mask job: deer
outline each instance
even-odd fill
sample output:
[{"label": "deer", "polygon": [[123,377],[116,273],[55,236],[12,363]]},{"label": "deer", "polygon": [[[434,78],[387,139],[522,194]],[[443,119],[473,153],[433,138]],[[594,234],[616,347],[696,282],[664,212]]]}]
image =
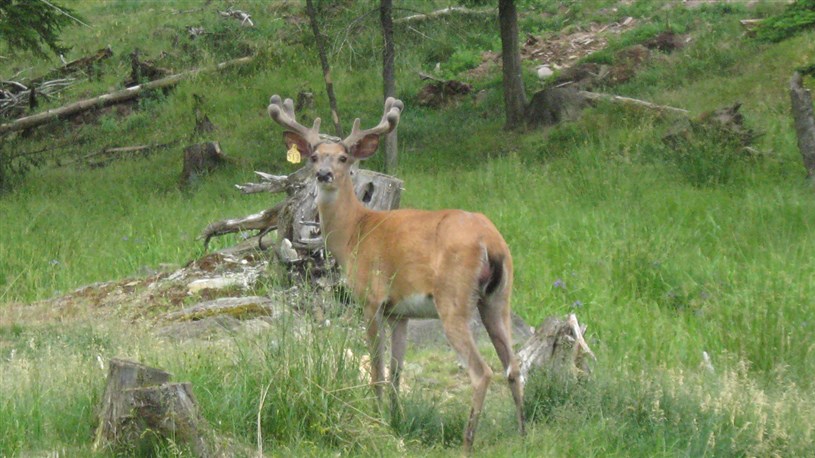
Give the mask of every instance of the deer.
[{"label": "deer", "polygon": [[392,132],[398,124],[404,104],[390,96],[385,102],[384,113],[378,125],[361,131],[359,118],[355,119],[350,134],[343,140],[322,137],[319,132],[321,120],[317,117],[309,129],[297,122],[292,100],[273,95],[267,110],[272,119],[284,128],[283,138],[287,149],[297,148],[308,159],[316,183],[319,223],[325,247],[337,262],[355,299],[362,307],[371,361],[371,382],[380,405],[382,401],[384,378],[385,324],[391,327],[390,385],[392,401],[396,401],[406,348],[408,319],[439,318],[447,340],[466,366],[472,387],[471,407],[463,442],[465,453],[471,452],[479,418],[493,373],[478,350],[470,326],[472,314],[477,309],[491,341],[504,368],[515,405],[519,431],[524,435],[523,383],[517,358],[512,348],[510,302],[513,279],[513,263],[508,245],[494,224],[484,214],[458,210],[426,210],[404,209],[377,211],[368,209],[357,199],[352,183],[353,165],[372,156],[377,150],[381,136]]}]

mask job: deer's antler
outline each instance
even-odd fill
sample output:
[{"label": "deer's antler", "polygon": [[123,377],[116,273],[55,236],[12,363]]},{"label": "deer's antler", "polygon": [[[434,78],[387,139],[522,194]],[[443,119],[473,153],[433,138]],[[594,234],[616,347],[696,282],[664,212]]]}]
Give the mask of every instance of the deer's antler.
[{"label": "deer's antler", "polygon": [[372,128],[364,130],[360,130],[360,119],[356,118],[353,124],[352,130],[349,136],[344,139],[341,143],[346,146],[349,150],[363,138],[369,135],[381,135],[391,132],[397,125],[399,121],[401,112],[404,108],[403,102],[390,96],[385,102],[383,115],[379,124]]},{"label": "deer's antler", "polygon": [[294,111],[294,105],[292,99],[288,98],[283,101],[280,96],[275,94],[270,99],[270,103],[268,107],[269,115],[279,124],[285,128],[303,137],[312,146],[318,144],[320,140],[319,132],[321,121],[320,117],[315,119],[313,125],[310,129],[298,123]]}]

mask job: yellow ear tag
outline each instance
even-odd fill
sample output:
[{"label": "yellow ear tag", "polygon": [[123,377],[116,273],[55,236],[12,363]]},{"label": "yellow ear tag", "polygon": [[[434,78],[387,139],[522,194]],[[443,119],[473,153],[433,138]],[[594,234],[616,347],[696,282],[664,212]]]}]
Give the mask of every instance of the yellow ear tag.
[{"label": "yellow ear tag", "polygon": [[301,156],[297,146],[295,143],[292,143],[291,148],[287,152],[287,161],[291,163],[297,164],[301,162]]}]

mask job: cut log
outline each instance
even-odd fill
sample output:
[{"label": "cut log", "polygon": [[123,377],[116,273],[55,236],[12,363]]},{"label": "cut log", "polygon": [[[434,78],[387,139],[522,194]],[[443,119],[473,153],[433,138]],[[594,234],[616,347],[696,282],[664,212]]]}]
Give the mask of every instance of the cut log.
[{"label": "cut log", "polygon": [[195,69],[126,89],[79,101],[74,103],[22,118],[6,123],[0,124],[0,136],[12,132],[27,129],[39,126],[59,118],[73,115],[100,107],[119,103],[134,99],[149,90],[174,86],[183,80],[203,72],[214,71],[248,63],[254,61],[254,56],[248,56],[221,63],[215,66]]},{"label": "cut log", "polygon": [[796,71],[792,77],[790,83],[790,93],[792,109],[798,145],[807,174],[807,178],[811,183],[815,184],[815,116],[813,113],[813,103],[810,90],[803,87],[802,76]]},{"label": "cut log", "polygon": [[567,377],[574,377],[591,373],[587,358],[596,359],[583,336],[586,329],[585,325],[580,325],[575,314],[569,314],[565,319],[556,317],[549,317],[537,328],[533,336],[526,341],[518,353],[522,377],[526,378],[532,370],[539,369]]},{"label": "cut log", "polygon": [[218,142],[208,142],[187,146],[184,150],[184,159],[181,180],[182,184],[188,184],[197,177],[203,174],[209,173],[228,162],[228,160],[221,150],[220,146]]},{"label": "cut log", "polygon": [[172,439],[175,444],[188,447],[195,456],[204,457],[212,455],[204,435],[208,425],[199,415],[191,384],[187,383],[168,383],[171,375],[165,371],[122,359],[111,359],[109,366],[109,375],[100,413],[100,423],[97,429],[94,447],[96,451],[107,450],[129,454],[148,451],[157,442]]}]

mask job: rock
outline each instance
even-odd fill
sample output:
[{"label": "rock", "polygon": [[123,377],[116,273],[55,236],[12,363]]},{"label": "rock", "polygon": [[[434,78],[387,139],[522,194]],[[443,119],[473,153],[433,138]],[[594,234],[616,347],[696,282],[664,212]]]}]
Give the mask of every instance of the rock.
[{"label": "rock", "polygon": [[538,78],[542,80],[548,79],[549,78],[554,75],[554,71],[548,66],[550,65],[541,65],[536,68]]},{"label": "rock", "polygon": [[238,319],[250,317],[263,316],[269,316],[273,318],[279,317],[285,312],[270,299],[266,297],[256,296],[249,296],[247,297],[226,297],[200,303],[182,310],[165,314],[162,318],[169,321],[189,321],[200,320],[209,317],[227,315]]}]

